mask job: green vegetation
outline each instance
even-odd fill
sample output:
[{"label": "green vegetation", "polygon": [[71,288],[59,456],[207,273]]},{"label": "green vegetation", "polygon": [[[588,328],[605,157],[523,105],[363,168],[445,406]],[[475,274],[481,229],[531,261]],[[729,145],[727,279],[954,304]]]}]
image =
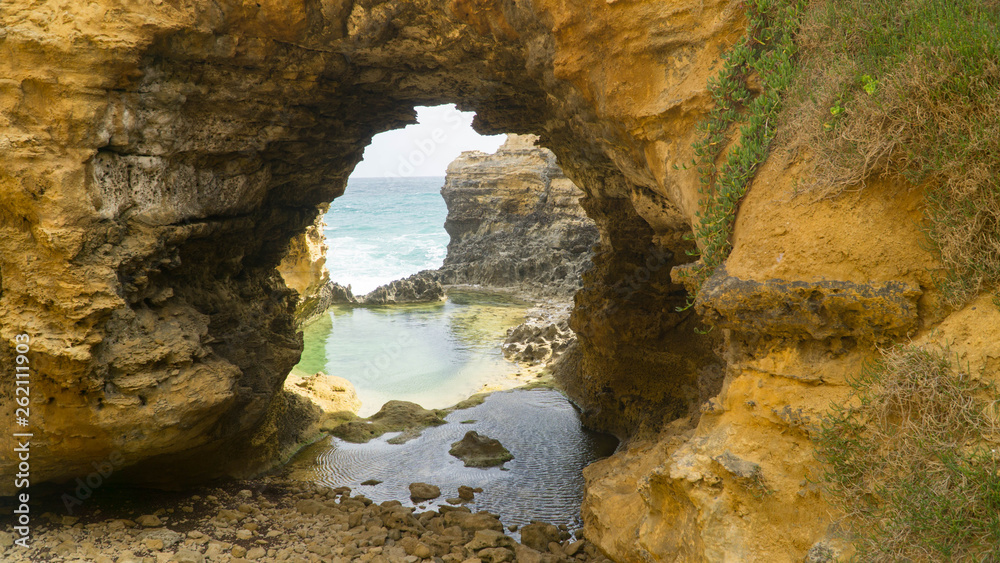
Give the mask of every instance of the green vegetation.
[{"label": "green vegetation", "polygon": [[797,76],[786,102],[780,136],[793,146],[815,153],[818,181],[815,188],[827,195],[861,187],[872,177],[902,178],[925,189],[926,203],[924,229],[946,268],[939,285],[948,304],[959,306],[1000,281],[1000,40],[1000,3],[996,0],[839,0],[811,3],[796,39],[800,47]]},{"label": "green vegetation", "polygon": [[947,352],[907,345],[885,350],[881,359],[851,383],[852,395],[847,404],[835,406],[815,432],[818,456],[827,469],[823,477],[828,493],[845,513],[856,537],[859,559],[866,561],[992,561],[1000,541],[1000,433],[998,421],[1000,399],[993,388],[976,380],[949,360]]},{"label": "green vegetation", "polygon": [[925,234],[945,266],[938,286],[949,305],[960,306],[982,292],[1000,286],[1000,40],[1000,0],[747,0],[748,35],[725,55],[722,71],[708,83],[715,106],[703,125],[704,138],[694,147],[702,185],[702,211],[693,234],[699,242],[701,261],[690,277],[698,285],[728,256],[736,211],[761,163],[767,158],[772,142],[811,154],[817,166],[813,189],[825,196],[863,187],[872,178],[902,179],[925,190]]},{"label": "green vegetation", "polygon": [[[794,78],[793,59],[797,48],[793,38],[806,0],[747,0],[748,35],[723,56],[723,67],[719,74],[709,81],[709,89],[715,105],[702,127],[705,136],[694,147],[702,194],[700,220],[693,233],[700,245],[701,263],[699,270],[693,274],[700,284],[725,260],[731,249],[730,237],[735,219],[736,207],[745,194],[759,166],[766,158],[777,128],[782,94]],[[725,152],[725,161],[720,168],[717,164]],[[751,80],[759,83],[759,87],[750,87]]]}]

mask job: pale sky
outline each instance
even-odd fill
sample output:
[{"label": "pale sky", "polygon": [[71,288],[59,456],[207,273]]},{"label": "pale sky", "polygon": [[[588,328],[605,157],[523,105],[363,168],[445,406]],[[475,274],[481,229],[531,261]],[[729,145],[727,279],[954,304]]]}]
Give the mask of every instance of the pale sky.
[{"label": "pale sky", "polygon": [[416,107],[418,124],[382,133],[374,137],[372,144],[365,149],[364,158],[352,173],[352,177],[386,177],[445,176],[447,166],[463,151],[476,150],[492,153],[504,142],[506,135],[481,136],[471,128],[474,112],[459,112],[453,104],[433,107]]}]

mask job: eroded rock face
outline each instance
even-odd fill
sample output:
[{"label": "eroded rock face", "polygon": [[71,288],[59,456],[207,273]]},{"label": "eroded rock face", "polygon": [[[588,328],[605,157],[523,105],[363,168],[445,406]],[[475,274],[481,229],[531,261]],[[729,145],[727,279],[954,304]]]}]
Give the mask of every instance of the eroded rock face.
[{"label": "eroded rock face", "polygon": [[323,411],[329,413],[347,412],[355,414],[362,405],[352,384],[347,380],[338,376],[330,375],[321,372],[306,376],[293,373],[288,374],[283,387],[288,392],[299,395],[313,402]]},{"label": "eroded rock face", "polygon": [[337,286],[330,281],[329,271],[326,266],[326,255],[328,248],[323,232],[325,226],[323,215],[329,207],[321,204],[318,209],[318,214],[314,222],[302,233],[291,239],[286,253],[278,267],[283,280],[288,287],[298,292],[298,302],[295,315],[298,322],[302,323],[329,306],[324,302],[336,298]]},{"label": "eroded rock face", "polygon": [[536,321],[532,319],[507,331],[507,336],[502,346],[504,357],[512,361],[533,365],[557,360],[565,350],[575,342],[575,336],[569,328],[568,323],[565,319],[560,319],[555,322]]},{"label": "eroded rock face", "polygon": [[[536,133],[585,196],[582,204],[602,235],[571,320],[579,345],[565,354],[560,377],[591,424],[633,438],[628,450],[588,469],[587,537],[620,561],[667,560],[802,561],[814,546],[833,541],[825,500],[803,484],[813,462],[806,423],[846,394],[845,379],[873,354],[875,343],[909,332],[916,343],[950,342],[961,360],[994,375],[1000,367],[999,313],[986,296],[953,314],[939,306],[933,293],[934,257],[921,245],[920,190],[875,180],[860,192],[822,201],[796,195],[809,170],[801,155],[772,155],[740,205],[727,270],[737,289],[706,294],[693,308],[672,270],[690,260],[682,235],[690,230],[700,198],[690,147],[710,103],[705,84],[717,67],[718,54],[742,35],[742,3],[736,0],[579,2],[259,0],[58,3],[8,0],[0,13],[0,365],[4,413],[13,412],[14,335],[31,337],[32,483],[72,479],[118,452],[132,481],[183,480],[252,470],[301,437],[295,399],[277,392],[302,348],[294,327],[294,299],[275,268],[324,204],[341,194],[348,175],[373,134],[414,121],[414,105],[453,102],[476,112],[481,133]],[[10,436],[0,442],[0,471],[13,474]],[[727,467],[755,467],[766,494]],[[720,323],[706,338],[698,312]]]},{"label": "eroded rock face", "polygon": [[531,135],[510,135],[505,143],[492,155],[474,151],[464,153],[450,164],[442,193],[449,210],[445,228],[450,236],[447,256],[436,277],[447,284],[469,284],[529,292],[533,295],[572,295],[581,285],[581,273],[589,266],[592,246],[600,239],[597,227],[585,214],[577,201],[585,194],[564,175],[551,151],[535,146],[538,137]]},{"label": "eroded rock face", "polygon": [[[476,33],[447,7],[434,2],[360,5],[262,2],[260,6],[225,1],[108,6],[5,4],[0,119],[0,188],[3,364],[5,374],[13,363],[12,337],[23,332],[32,338],[33,481],[66,479],[120,451],[134,480],[168,474],[180,481],[198,458],[197,477],[250,469],[231,452],[233,444],[262,443],[262,457],[276,459],[283,444],[255,434],[302,347],[293,325],[294,299],[275,269],[294,238],[316,219],[318,206],[341,194],[348,174],[374,133],[414,121],[413,104],[460,99],[499,119],[517,92],[505,75],[524,67],[524,52],[514,44],[505,47],[486,29]],[[5,408],[13,398],[13,381],[4,380]],[[8,447],[0,465],[12,468]]]},{"label": "eroded rock face", "polygon": [[446,296],[443,286],[435,279],[420,274],[416,274],[404,279],[397,280],[377,288],[360,299],[359,302],[368,305],[380,305],[414,303],[430,303],[444,301]]}]

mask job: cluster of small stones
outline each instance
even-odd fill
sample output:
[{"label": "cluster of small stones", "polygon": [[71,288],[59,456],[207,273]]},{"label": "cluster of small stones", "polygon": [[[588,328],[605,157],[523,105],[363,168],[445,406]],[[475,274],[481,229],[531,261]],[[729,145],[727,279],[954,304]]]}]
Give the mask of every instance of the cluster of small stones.
[{"label": "cluster of small stones", "polygon": [[36,527],[29,550],[11,545],[11,534],[0,531],[0,560],[9,563],[40,561],[79,563],[241,563],[250,561],[412,563],[423,561],[465,563],[517,562],[544,563],[588,561],[609,562],[593,545],[580,537],[574,539],[566,528],[538,522],[521,527],[521,543],[506,534],[498,516],[485,512],[473,513],[465,506],[441,506],[435,511],[419,512],[395,500],[377,504],[346,487],[332,488],[271,478],[253,483],[253,489],[232,490],[212,489],[211,494],[187,496],[175,507],[133,517],[84,518],[47,513],[42,517],[50,523]]}]

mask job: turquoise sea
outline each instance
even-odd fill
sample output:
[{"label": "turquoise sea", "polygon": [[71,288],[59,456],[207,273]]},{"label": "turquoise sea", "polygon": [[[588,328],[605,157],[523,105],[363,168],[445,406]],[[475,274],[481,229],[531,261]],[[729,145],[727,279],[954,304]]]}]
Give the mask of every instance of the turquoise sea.
[{"label": "turquoise sea", "polygon": [[334,201],[324,219],[327,224],[325,231],[328,246],[327,263],[333,281],[351,286],[355,295],[363,295],[381,285],[426,269],[436,269],[442,265],[449,239],[443,227],[448,211],[440,193],[445,177],[412,177],[408,178],[350,178],[345,194]]}]

